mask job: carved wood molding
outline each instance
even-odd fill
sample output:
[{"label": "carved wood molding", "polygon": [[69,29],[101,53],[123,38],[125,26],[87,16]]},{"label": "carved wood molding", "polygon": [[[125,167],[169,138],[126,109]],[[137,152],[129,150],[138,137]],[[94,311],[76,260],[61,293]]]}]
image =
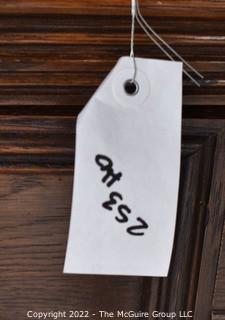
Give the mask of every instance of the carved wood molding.
[{"label": "carved wood molding", "polygon": [[220,311],[222,312],[213,312],[212,314],[212,318],[210,319],[215,320],[225,320],[225,311]]},{"label": "carved wood molding", "polygon": [[174,311],[179,312],[179,310],[191,310],[195,311],[195,319],[210,319],[212,307],[212,300],[214,289],[224,217],[224,203],[225,195],[224,190],[225,178],[223,164],[225,157],[225,122],[220,120],[216,121],[200,121],[190,120],[184,121],[183,132],[183,140],[184,146],[183,151],[180,190],[177,223],[174,251],[169,276],[167,279],[160,279],[154,278],[145,280],[143,292],[143,308],[147,307],[151,314],[152,310]]}]

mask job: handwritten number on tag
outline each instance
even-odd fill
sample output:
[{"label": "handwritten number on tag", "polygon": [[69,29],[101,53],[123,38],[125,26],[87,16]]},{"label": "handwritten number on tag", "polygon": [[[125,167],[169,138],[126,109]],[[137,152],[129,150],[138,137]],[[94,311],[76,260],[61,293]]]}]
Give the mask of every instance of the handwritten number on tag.
[{"label": "handwritten number on tag", "polygon": [[112,206],[116,204],[117,204],[117,202],[116,198],[121,199],[119,200],[123,200],[123,199],[122,195],[117,192],[112,192],[110,195],[110,200],[103,203],[102,205],[105,209],[109,210],[113,210]]},{"label": "handwritten number on tag", "polygon": [[124,204],[120,205],[118,208],[118,211],[121,217],[119,218],[120,217],[115,217],[116,220],[121,223],[125,223],[129,221],[128,220],[127,214],[130,214],[131,212],[130,208],[126,205],[122,205]]},{"label": "handwritten number on tag", "polygon": [[144,234],[144,232],[138,233],[134,231],[136,230],[147,229],[148,227],[148,225],[142,218],[138,217],[137,220],[138,221],[142,224],[135,226],[134,226],[127,228],[127,232],[132,235],[139,236],[145,235]]},{"label": "handwritten number on tag", "polygon": [[[123,196],[119,193],[114,191],[109,194],[109,200],[105,201],[102,205],[106,210],[112,211],[114,206],[117,206],[117,210],[119,215],[115,217],[116,221],[120,223],[128,223],[129,219],[128,215],[132,213],[131,209],[125,204],[118,204],[118,201],[123,201]],[[122,176],[121,172],[115,174],[113,167],[113,161],[105,155],[98,155],[94,158],[96,163],[100,168],[100,170],[105,172],[104,178],[103,176],[102,181],[109,189],[115,182],[120,180]],[[131,235],[136,236],[143,236],[145,231],[141,232],[139,231],[142,230],[148,229],[148,224],[141,218],[139,217],[135,219],[139,222],[139,224],[128,227],[126,231]]]}]

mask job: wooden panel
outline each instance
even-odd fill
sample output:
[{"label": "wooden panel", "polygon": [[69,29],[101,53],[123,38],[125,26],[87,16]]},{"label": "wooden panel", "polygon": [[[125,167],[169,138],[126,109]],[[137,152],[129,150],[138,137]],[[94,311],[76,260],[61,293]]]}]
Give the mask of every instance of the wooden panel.
[{"label": "wooden panel", "polygon": [[[145,310],[151,312],[155,310],[193,310],[202,314],[196,320],[209,319],[216,270],[214,261],[219,255],[219,245],[222,229],[223,210],[219,208],[218,202],[213,200],[213,196],[217,191],[217,186],[222,180],[222,176],[216,178],[217,174],[211,170],[221,166],[221,151],[220,142],[225,122],[217,121],[185,121],[183,129],[182,168],[176,235],[172,262],[168,279],[133,277],[110,277],[63,275],[62,271],[64,259],[69,221],[72,190],[74,139],[74,117],[34,116],[1,116],[1,151],[2,155],[0,192],[2,201],[0,227],[1,231],[0,246],[0,278],[1,282],[0,311],[5,320],[22,319],[28,309],[47,311],[57,309],[85,308],[94,313],[98,308],[114,310],[119,309]],[[203,302],[198,297],[196,305],[196,294],[204,289]],[[215,219],[214,210],[218,210],[216,214],[216,231],[213,223]],[[11,301],[14,301],[14,308],[9,308]],[[205,301],[209,301],[209,305],[205,308]],[[211,246],[207,245],[210,240]]]},{"label": "wooden panel", "polygon": [[[99,0],[96,4],[96,1],[92,0],[72,1],[74,0],[54,0],[54,4],[51,0],[24,0],[20,1],[14,0],[1,0],[0,13],[55,13],[64,13],[71,14],[69,13],[82,14],[109,15],[109,16],[113,15],[130,14],[130,0],[114,0],[113,3],[109,0]],[[176,2],[169,0],[161,2],[152,0],[141,0],[142,5],[145,10],[146,15],[157,16],[169,16],[189,17],[191,16],[198,17],[216,18],[225,18],[224,1],[196,0],[176,0]]]},{"label": "wooden panel", "polygon": [[[178,210],[177,229],[175,240],[175,245],[172,262],[168,279],[149,279],[146,286],[146,304],[151,313],[154,310],[174,310],[178,313],[181,310],[195,310],[195,320],[210,319],[219,252],[224,216],[224,203],[225,195],[224,184],[225,170],[224,166],[225,150],[224,122],[192,122],[185,125],[183,129],[184,136],[183,140],[188,142],[182,167],[181,174],[180,194]],[[185,133],[187,134],[186,140]]]},{"label": "wooden panel", "polygon": [[[54,111],[65,115],[76,114],[101,82],[120,56],[129,54],[130,28],[130,0],[116,1],[101,0],[97,2],[92,0],[81,1],[59,0],[54,1],[40,0],[23,1],[11,0],[1,1],[0,6],[0,106],[0,113],[12,113],[29,114],[33,111],[48,114]],[[224,60],[225,52],[224,26],[225,8],[225,1],[169,1],[157,2],[150,0],[141,0],[142,13],[151,21],[151,25],[171,44],[176,48],[179,53],[201,71],[210,82],[203,82],[200,89],[196,87],[185,77],[184,96],[184,117],[225,117],[225,96],[224,92],[225,82],[225,64]],[[140,29],[136,27],[136,54],[141,57],[166,58],[147,38]]]},{"label": "wooden panel", "polygon": [[225,320],[225,312],[221,313],[213,313],[212,316],[212,320]]},{"label": "wooden panel", "polygon": [[72,185],[72,174],[68,175],[53,174],[43,175],[39,174],[15,175],[2,174],[0,187],[1,199],[4,208],[1,213],[0,227],[1,231],[0,250],[0,280],[1,284],[0,295],[0,310],[2,319],[6,320],[17,319],[26,319],[26,314],[28,310],[40,311],[85,309],[91,312],[100,309],[125,308],[129,310],[133,308],[137,309],[140,304],[143,278],[109,277],[103,277],[67,275],[62,274],[70,213]]},{"label": "wooden panel", "polygon": [[54,171],[67,171],[72,172],[73,167],[74,145],[75,118],[66,116],[2,116],[0,118],[0,151],[1,155],[0,160],[0,172],[6,173],[10,171],[13,172],[38,172],[43,171],[47,173]]},{"label": "wooden panel", "polygon": [[209,197],[205,214],[205,218],[204,222],[200,222],[205,229],[204,232],[204,237],[200,270],[198,281],[198,287],[196,301],[195,315],[196,319],[205,319],[209,318],[211,313],[213,296],[216,278],[217,269],[219,257],[219,250],[221,242],[225,210],[225,168],[224,164],[225,154],[225,123],[220,121],[220,125],[212,122],[210,126],[208,123],[209,135],[215,135],[216,137],[214,161],[211,167],[212,178]]},{"label": "wooden panel", "polygon": [[221,244],[220,257],[218,267],[218,271],[217,276],[216,285],[213,304],[214,309],[219,309],[217,310],[225,309],[225,227],[224,225],[223,233],[222,246]]}]

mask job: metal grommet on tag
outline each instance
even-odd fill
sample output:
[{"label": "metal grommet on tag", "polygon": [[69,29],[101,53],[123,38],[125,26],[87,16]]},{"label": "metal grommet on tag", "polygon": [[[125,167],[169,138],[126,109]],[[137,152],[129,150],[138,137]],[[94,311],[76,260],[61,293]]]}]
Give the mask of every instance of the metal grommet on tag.
[{"label": "metal grommet on tag", "polygon": [[124,83],[124,88],[125,92],[129,95],[133,95],[132,96],[137,94],[139,89],[139,86],[136,80],[130,79],[128,80]]},{"label": "metal grommet on tag", "polygon": [[133,71],[132,67],[130,68],[124,68],[117,72],[113,75],[112,86],[113,95],[118,103],[128,107],[131,106],[139,106],[139,108],[150,95],[150,82],[147,76],[142,70],[138,70],[135,80],[133,80]]}]

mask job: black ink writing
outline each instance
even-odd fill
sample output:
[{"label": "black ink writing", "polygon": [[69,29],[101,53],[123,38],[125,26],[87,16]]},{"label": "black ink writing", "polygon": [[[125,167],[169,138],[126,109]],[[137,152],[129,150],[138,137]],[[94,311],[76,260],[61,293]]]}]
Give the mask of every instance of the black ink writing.
[{"label": "black ink writing", "polygon": [[106,156],[102,155],[97,155],[95,159],[96,163],[97,163],[101,170],[106,172],[104,177],[102,178],[102,182],[105,183],[106,183],[107,187],[111,187],[115,182],[120,180],[122,176],[122,173],[120,172],[116,174],[114,172],[113,167],[113,163],[111,159]]},{"label": "black ink writing", "polygon": [[120,217],[118,217],[116,216],[115,218],[118,222],[123,223],[124,223],[128,222],[128,218],[127,214],[130,214],[131,213],[131,209],[126,205],[123,204],[118,207],[118,211],[120,215]]},{"label": "black ink writing", "polygon": [[144,232],[135,232],[135,230],[139,230],[146,229],[148,228],[148,224],[141,218],[139,216],[136,220],[140,222],[140,224],[138,225],[127,228],[127,232],[132,235],[139,236],[145,235],[144,234]]},{"label": "black ink writing", "polygon": [[[109,200],[105,201],[102,205],[104,209],[111,211],[115,210],[117,211],[115,219],[118,223],[129,223],[129,217],[132,213],[132,211],[126,204],[122,203],[124,197],[118,192],[114,191],[109,194]],[[99,166],[100,170],[105,173],[101,181],[109,188],[116,182],[120,180],[122,176],[122,172],[115,173],[113,167],[113,161],[108,157],[104,155],[96,155],[95,160],[96,164]],[[135,219],[138,223],[135,225],[130,226],[126,228],[127,233],[133,236],[142,236],[145,234],[144,231],[149,228],[149,227],[146,221],[139,217]]]},{"label": "black ink writing", "polygon": [[117,199],[123,200],[122,195],[117,192],[112,192],[109,197],[111,199],[107,201],[102,204],[103,207],[108,210],[113,210],[112,206],[117,204],[117,202],[116,198],[119,198]]}]

